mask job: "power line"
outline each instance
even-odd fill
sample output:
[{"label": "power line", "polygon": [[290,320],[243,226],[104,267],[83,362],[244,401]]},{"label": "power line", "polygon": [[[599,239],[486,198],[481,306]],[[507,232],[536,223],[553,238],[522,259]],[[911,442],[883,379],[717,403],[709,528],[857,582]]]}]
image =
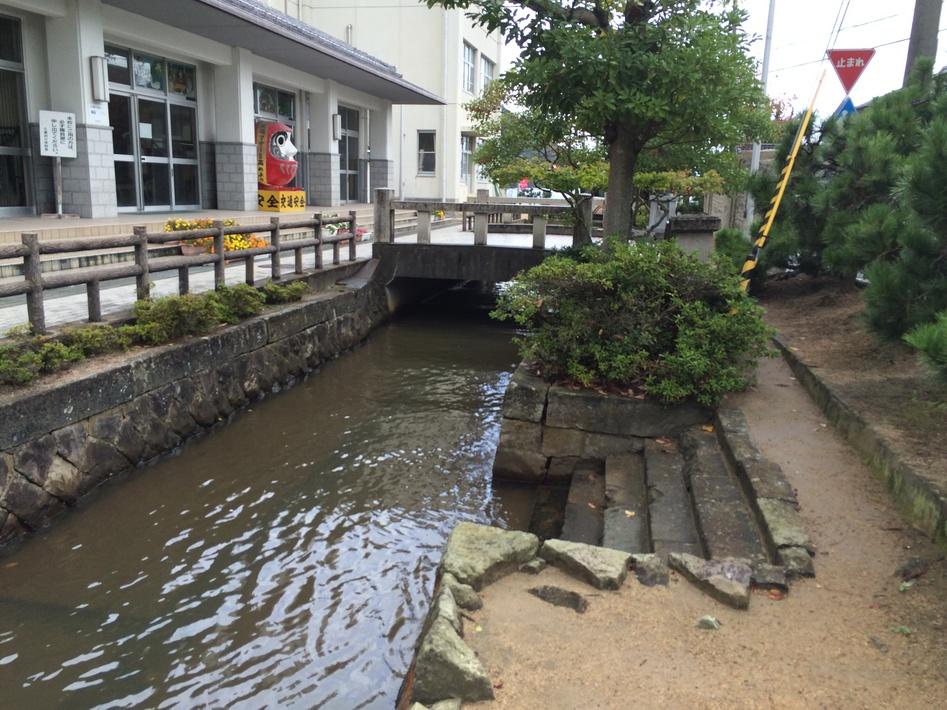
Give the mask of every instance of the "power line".
[{"label": "power line", "polygon": [[[824,57],[817,60],[813,60],[783,67],[778,68],[773,70],[773,72],[777,72],[820,63],[824,61]],[[872,48],[876,49],[909,41],[909,37],[876,45]],[[939,30],[938,34],[945,32],[947,28]]]}]

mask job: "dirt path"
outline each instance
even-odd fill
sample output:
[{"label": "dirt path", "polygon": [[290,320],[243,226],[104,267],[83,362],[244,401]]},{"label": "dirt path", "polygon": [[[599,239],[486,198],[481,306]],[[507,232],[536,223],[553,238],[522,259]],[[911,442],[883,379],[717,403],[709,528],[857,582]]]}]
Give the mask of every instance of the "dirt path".
[{"label": "dirt path", "polygon": [[[758,387],[736,398],[750,420],[753,438],[768,457],[780,464],[797,490],[804,518],[820,553],[816,556],[817,579],[795,582],[789,596],[779,602],[755,592],[748,613],[732,610],[699,593],[688,582],[674,578],[668,588],[646,588],[630,579],[619,593],[598,592],[550,568],[536,577],[514,574],[484,590],[484,607],[466,627],[466,639],[482,658],[497,686],[495,702],[482,705],[506,708],[748,707],[941,708],[947,695],[947,563],[939,561],[909,589],[901,593],[893,571],[911,556],[935,558],[939,555],[919,534],[906,530],[885,489],[832,430],[780,359],[762,363]],[[525,591],[536,584],[553,584],[585,594],[591,604],[584,615],[545,604]],[[694,624],[703,614],[715,614],[723,626],[717,631],[698,630]]]}]

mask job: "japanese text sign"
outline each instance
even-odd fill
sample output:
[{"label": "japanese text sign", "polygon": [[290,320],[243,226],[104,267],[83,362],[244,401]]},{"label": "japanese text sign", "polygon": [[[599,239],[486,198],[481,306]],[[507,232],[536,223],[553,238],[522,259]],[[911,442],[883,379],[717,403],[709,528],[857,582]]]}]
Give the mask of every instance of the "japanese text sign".
[{"label": "japanese text sign", "polygon": [[39,115],[40,154],[44,156],[66,158],[73,158],[77,157],[76,140],[76,123],[75,114],[70,113],[40,110]]},{"label": "japanese text sign", "polygon": [[839,49],[827,51],[828,57],[840,80],[847,94],[849,93],[856,82],[875,53],[875,49]]}]

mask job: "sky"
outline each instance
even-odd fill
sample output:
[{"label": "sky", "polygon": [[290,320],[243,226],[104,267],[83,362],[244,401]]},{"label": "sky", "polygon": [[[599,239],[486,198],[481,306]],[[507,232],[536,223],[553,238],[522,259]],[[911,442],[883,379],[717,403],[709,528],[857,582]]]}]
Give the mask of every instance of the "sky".
[{"label": "sky", "polygon": [[[833,113],[844,99],[845,91],[827,60],[821,61],[827,48],[845,49],[876,48],[876,53],[851,91],[853,102],[857,105],[901,87],[913,15],[914,0],[776,0],[769,78],[767,92],[770,96],[790,99],[796,112],[804,110],[811,99],[823,69],[828,70],[816,104],[816,111],[823,116]],[[769,0],[739,0],[740,5],[750,14],[744,26],[747,32],[758,37],[753,46],[753,54],[761,62],[766,28]],[[935,71],[947,65],[947,7],[941,13]],[[840,8],[844,11],[848,6],[838,38],[829,43]]]}]

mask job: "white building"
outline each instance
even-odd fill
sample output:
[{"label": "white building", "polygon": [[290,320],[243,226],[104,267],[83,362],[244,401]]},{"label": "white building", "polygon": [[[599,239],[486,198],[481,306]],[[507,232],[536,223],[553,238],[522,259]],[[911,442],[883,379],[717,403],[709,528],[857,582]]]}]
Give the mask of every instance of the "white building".
[{"label": "white building", "polygon": [[474,26],[460,10],[431,9],[417,0],[386,0],[385,4],[372,0],[267,0],[271,6],[398,67],[407,80],[444,99],[445,106],[402,105],[394,109],[389,153],[394,157],[394,186],[397,194],[405,198],[432,198],[461,202],[480,188],[491,188],[490,182],[481,179],[472,158],[477,140],[463,105],[480,93],[485,84],[500,74],[503,40],[498,33],[489,34],[482,28]]},{"label": "white building", "polygon": [[309,204],[329,205],[370,200],[369,187],[389,186],[400,147],[391,143],[394,104],[440,105],[439,95],[408,82],[392,65],[253,0],[0,0],[0,217],[52,211],[52,159],[39,156],[38,112],[45,109],[76,114],[78,157],[63,161],[64,210],[86,217],[109,217],[124,211],[164,211],[209,208],[251,210],[258,206],[254,127],[256,120],[277,119],[293,126],[301,166],[294,185],[306,189]]}]

